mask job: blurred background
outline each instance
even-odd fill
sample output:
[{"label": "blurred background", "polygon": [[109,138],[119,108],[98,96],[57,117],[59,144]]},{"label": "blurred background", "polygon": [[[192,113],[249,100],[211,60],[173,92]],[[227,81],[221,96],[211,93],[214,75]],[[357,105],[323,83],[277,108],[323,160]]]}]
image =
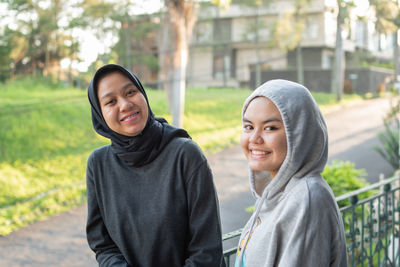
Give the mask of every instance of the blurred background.
[{"label": "blurred background", "polygon": [[[85,203],[85,173],[86,159],[93,149],[109,142],[93,132],[86,92],[88,84],[96,69],[107,63],[114,63],[122,65],[136,74],[146,87],[154,114],[165,118],[176,126],[185,127],[208,156],[238,143],[241,129],[240,113],[243,102],[253,89],[269,79],[282,78],[302,83],[309,88],[321,109],[346,101],[369,99],[400,88],[399,46],[400,0],[197,0],[151,0],[147,1],[123,0],[0,0],[0,235],[6,235],[25,225]],[[390,174],[398,167],[398,142],[387,146],[391,154],[386,156],[393,164],[381,167]],[[376,129],[383,128],[381,121],[383,106],[390,108],[386,102],[371,112],[377,116],[376,123],[368,125],[368,130],[376,137]],[[332,129],[341,129],[345,140],[355,119],[350,118],[345,127],[341,121]],[[240,192],[248,191],[246,173],[236,177],[245,183]],[[233,196],[232,192],[223,192],[225,185],[219,191],[221,199]],[[390,109],[397,119],[398,103]],[[368,138],[364,146],[375,153]],[[397,127],[387,124],[386,129],[389,134]],[[339,194],[356,189],[340,187]],[[365,160],[365,152],[356,151]],[[238,151],[238,161],[244,160]],[[379,179],[375,173],[371,182]],[[350,145],[346,144],[342,150],[349,149]],[[227,176],[226,168],[220,172]],[[375,166],[368,161],[367,166]],[[364,113],[358,110],[351,113]]]},{"label": "blurred background", "polygon": [[[189,87],[207,87],[211,86],[253,88],[269,78],[283,77],[303,83],[312,91],[334,92],[341,85],[346,92],[373,93],[394,80],[394,73],[399,74],[398,30],[400,26],[398,1],[392,0],[244,0],[184,1],[157,0],[145,1],[125,0],[121,1],[105,0],[11,0],[0,3],[0,71],[0,81],[4,82],[22,75],[41,75],[71,86],[86,88],[92,74],[100,66],[107,63],[118,63],[135,72],[148,87],[163,89],[175,81],[180,82],[184,80]],[[185,68],[178,77],[174,71],[178,68]]]}]

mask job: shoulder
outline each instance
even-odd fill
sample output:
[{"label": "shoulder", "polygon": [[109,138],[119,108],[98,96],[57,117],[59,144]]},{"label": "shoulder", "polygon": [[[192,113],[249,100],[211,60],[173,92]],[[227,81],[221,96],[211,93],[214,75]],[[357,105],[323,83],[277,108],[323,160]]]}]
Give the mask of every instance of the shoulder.
[{"label": "shoulder", "polygon": [[110,152],[110,145],[106,145],[101,147],[100,147],[96,149],[89,155],[88,160],[88,165],[94,162],[98,161],[102,161]]},{"label": "shoulder", "polygon": [[287,185],[291,188],[286,192],[286,197],[289,201],[305,208],[310,217],[314,215],[319,216],[325,213],[334,214],[338,218],[338,211],[337,204],[331,189],[324,179],[320,176],[312,176],[308,177],[304,177],[299,179],[294,179]]},{"label": "shoulder", "polygon": [[201,149],[193,140],[186,138],[175,138],[167,147],[166,152],[159,160],[167,162],[170,167],[177,169],[182,173],[182,177],[186,177],[187,181],[191,181],[194,176],[206,173],[208,176],[211,172],[207,160]]},{"label": "shoulder", "polygon": [[322,176],[313,176],[309,177],[304,177],[304,183],[307,191],[308,201],[308,214],[309,218],[317,222],[325,224],[326,226],[329,225],[338,229],[338,227],[341,223],[341,217],[339,209],[333,193],[331,189],[327,183]]},{"label": "shoulder", "polygon": [[331,189],[325,180],[320,176],[316,176],[314,177],[309,177],[305,178],[305,182],[306,182],[311,203],[313,203],[321,208],[326,207],[327,204],[334,204],[335,207],[336,205],[336,201],[334,197],[333,193]]},{"label": "shoulder", "polygon": [[167,148],[170,150],[174,151],[179,154],[179,156],[186,158],[201,160],[205,160],[206,159],[200,147],[192,139],[186,138],[175,138],[168,144]]},{"label": "shoulder", "polygon": [[296,178],[292,178],[287,187],[287,195],[295,195],[297,196],[302,195],[306,198],[309,198],[313,200],[331,199],[333,198],[333,194],[329,186],[324,179],[320,176],[306,176],[308,177]]}]

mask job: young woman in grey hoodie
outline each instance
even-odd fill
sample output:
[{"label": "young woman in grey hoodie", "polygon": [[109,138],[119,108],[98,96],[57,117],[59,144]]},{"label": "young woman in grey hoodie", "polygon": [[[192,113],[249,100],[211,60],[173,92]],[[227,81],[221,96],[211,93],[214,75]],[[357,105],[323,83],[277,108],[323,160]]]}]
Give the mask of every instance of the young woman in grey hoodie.
[{"label": "young woman in grey hoodie", "polygon": [[302,267],[347,266],[346,245],[343,223],[332,190],[321,175],[327,160],[328,150],[328,140],[327,129],[322,114],[308,90],[300,84],[284,80],[272,80],[257,88],[244,102],[242,114],[243,126],[241,145],[249,164],[251,190],[256,199],[254,212],[243,230],[239,243],[235,265],[242,267],[269,266]]}]

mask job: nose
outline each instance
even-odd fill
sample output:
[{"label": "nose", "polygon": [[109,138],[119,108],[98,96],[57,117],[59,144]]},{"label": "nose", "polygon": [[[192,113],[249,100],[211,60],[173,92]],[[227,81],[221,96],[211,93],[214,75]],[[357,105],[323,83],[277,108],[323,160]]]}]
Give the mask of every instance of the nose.
[{"label": "nose", "polygon": [[127,111],[131,109],[133,105],[134,104],[129,101],[130,100],[125,99],[121,99],[120,102],[120,111],[122,112]]},{"label": "nose", "polygon": [[261,132],[257,130],[256,130],[252,132],[250,137],[249,140],[250,143],[259,144],[263,143],[263,139],[261,135]]}]

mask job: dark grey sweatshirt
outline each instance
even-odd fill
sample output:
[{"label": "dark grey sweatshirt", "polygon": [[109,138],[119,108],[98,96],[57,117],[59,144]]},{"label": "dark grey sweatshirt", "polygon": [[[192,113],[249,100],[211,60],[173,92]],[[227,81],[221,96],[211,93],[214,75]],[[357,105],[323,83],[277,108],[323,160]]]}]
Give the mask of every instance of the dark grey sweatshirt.
[{"label": "dark grey sweatshirt", "polygon": [[218,203],[210,169],[206,159],[197,145],[190,139],[176,138],[170,142],[156,159],[149,164],[139,168],[132,168],[128,166],[115,155],[108,146],[97,149],[89,157],[87,167],[87,188],[88,204],[87,237],[89,245],[95,253],[100,266],[152,266],[156,267],[169,266],[221,266],[223,254],[221,240],[221,233],[218,209]]}]

